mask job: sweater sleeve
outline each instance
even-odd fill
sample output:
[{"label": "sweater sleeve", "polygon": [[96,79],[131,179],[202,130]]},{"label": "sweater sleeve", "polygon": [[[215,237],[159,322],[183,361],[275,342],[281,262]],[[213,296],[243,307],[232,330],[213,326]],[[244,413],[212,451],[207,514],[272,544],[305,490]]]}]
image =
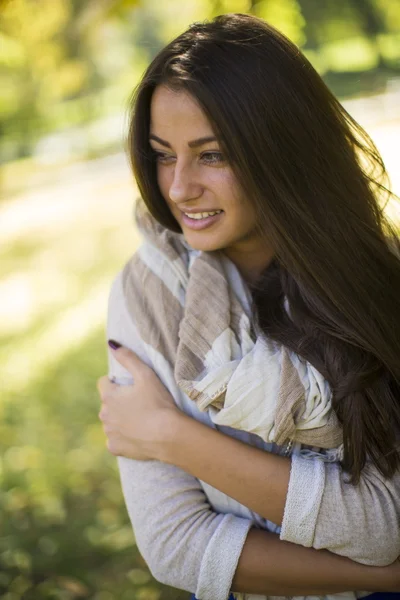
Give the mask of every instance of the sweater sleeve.
[{"label": "sweater sleeve", "polygon": [[376,566],[383,566],[393,563],[400,554],[400,472],[389,480],[384,478],[372,464],[366,464],[358,485],[353,485],[345,481],[343,472],[339,464],[324,462],[318,457],[306,458],[299,456],[293,456],[289,485],[281,533],[281,539],[305,546],[320,549],[324,548],[360,563]]},{"label": "sweater sleeve", "polygon": [[[162,583],[194,593],[202,600],[224,600],[228,598],[235,570],[252,521],[229,514],[220,514],[213,511],[198,480],[175,466],[156,461],[140,461],[119,457],[118,463],[125,502],[134,531],[137,545],[153,576]],[[107,338],[116,340],[135,351],[142,360],[153,367],[126,307],[120,273],[113,282],[110,294],[108,307]],[[133,384],[132,377],[109,352],[109,377],[114,377],[118,384]]]}]

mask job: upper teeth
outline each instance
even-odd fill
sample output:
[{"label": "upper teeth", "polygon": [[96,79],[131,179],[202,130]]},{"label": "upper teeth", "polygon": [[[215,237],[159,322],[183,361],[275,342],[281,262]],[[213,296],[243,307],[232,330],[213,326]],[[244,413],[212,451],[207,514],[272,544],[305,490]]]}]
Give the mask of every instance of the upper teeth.
[{"label": "upper teeth", "polygon": [[195,219],[200,219],[205,218],[209,216],[214,216],[212,215],[218,214],[222,212],[223,211],[220,210],[211,212],[195,213],[183,213],[190,218]]}]

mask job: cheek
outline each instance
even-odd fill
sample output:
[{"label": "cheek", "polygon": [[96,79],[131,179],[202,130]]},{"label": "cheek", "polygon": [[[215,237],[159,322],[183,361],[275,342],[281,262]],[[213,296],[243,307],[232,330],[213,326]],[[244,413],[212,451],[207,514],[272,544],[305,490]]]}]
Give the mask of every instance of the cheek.
[{"label": "cheek", "polygon": [[226,201],[227,206],[232,210],[233,209],[240,212],[245,210],[247,205],[246,197],[234,174],[230,168],[221,174],[219,183],[222,194]]},{"label": "cheek", "polygon": [[256,226],[256,222],[257,220],[254,207],[249,203],[247,199],[237,195],[232,203],[230,213],[232,217],[231,225],[237,233],[245,235],[253,231]]},{"label": "cheek", "polygon": [[224,196],[226,200],[226,209],[235,219],[239,220],[244,224],[254,219],[254,207],[249,202],[244,192],[238,184],[233,176],[226,179],[224,191]]}]

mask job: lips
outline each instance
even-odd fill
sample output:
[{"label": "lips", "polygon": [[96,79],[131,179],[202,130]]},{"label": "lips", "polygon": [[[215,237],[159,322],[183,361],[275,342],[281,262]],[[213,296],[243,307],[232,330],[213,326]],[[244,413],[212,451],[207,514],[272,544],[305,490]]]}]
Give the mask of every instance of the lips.
[{"label": "lips", "polygon": [[185,210],[179,209],[183,214],[194,214],[209,213],[222,212],[222,209],[207,209],[198,208],[194,209],[189,209]]},{"label": "lips", "polygon": [[186,214],[187,217],[192,219],[195,220],[200,220],[205,218],[214,216],[221,213],[223,211],[216,211],[210,212],[212,211],[208,212],[202,212]]},{"label": "lips", "polygon": [[[203,217],[199,217],[195,218],[188,216],[188,214],[182,213],[182,221],[185,226],[190,229],[195,230],[199,230],[207,228],[213,225],[223,217],[224,211],[220,211],[213,215]],[[196,214],[201,215],[200,211],[197,211],[190,214]],[[206,213],[214,211],[203,211]]]}]

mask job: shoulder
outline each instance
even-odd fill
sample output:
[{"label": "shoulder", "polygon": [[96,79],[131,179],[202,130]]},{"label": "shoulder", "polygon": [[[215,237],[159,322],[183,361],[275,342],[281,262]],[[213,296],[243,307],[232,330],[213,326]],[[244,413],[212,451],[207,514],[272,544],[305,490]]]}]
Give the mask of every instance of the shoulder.
[{"label": "shoulder", "polygon": [[[125,292],[125,286],[124,282],[126,266],[116,274],[112,282],[109,294],[107,311],[106,334],[107,339],[113,339],[135,352],[145,363],[152,367],[152,362],[148,355],[148,351],[143,334],[146,330],[146,323],[141,323],[141,313],[140,306],[136,307],[134,302],[130,302],[129,297]],[[114,356],[108,349],[109,371],[109,377],[113,376],[121,383],[125,382],[129,380],[129,374],[116,360]]]},{"label": "shoulder", "polygon": [[113,330],[118,337],[113,338],[127,346],[122,340],[138,340],[148,348],[160,353],[166,357],[171,357],[171,351],[178,344],[170,342],[177,339],[185,301],[185,285],[181,282],[186,273],[182,267],[182,274],[177,269],[177,264],[171,265],[168,260],[158,260],[157,248],[145,243],[138,250],[128,261],[112,282],[108,305],[108,331]]},{"label": "shoulder", "polygon": [[[111,283],[108,299],[107,316],[107,332],[109,336],[120,341],[119,339],[121,332],[133,326],[134,322],[128,306],[125,290],[126,270],[128,263],[121,269],[114,278]],[[116,335],[119,337],[112,337]]]}]

